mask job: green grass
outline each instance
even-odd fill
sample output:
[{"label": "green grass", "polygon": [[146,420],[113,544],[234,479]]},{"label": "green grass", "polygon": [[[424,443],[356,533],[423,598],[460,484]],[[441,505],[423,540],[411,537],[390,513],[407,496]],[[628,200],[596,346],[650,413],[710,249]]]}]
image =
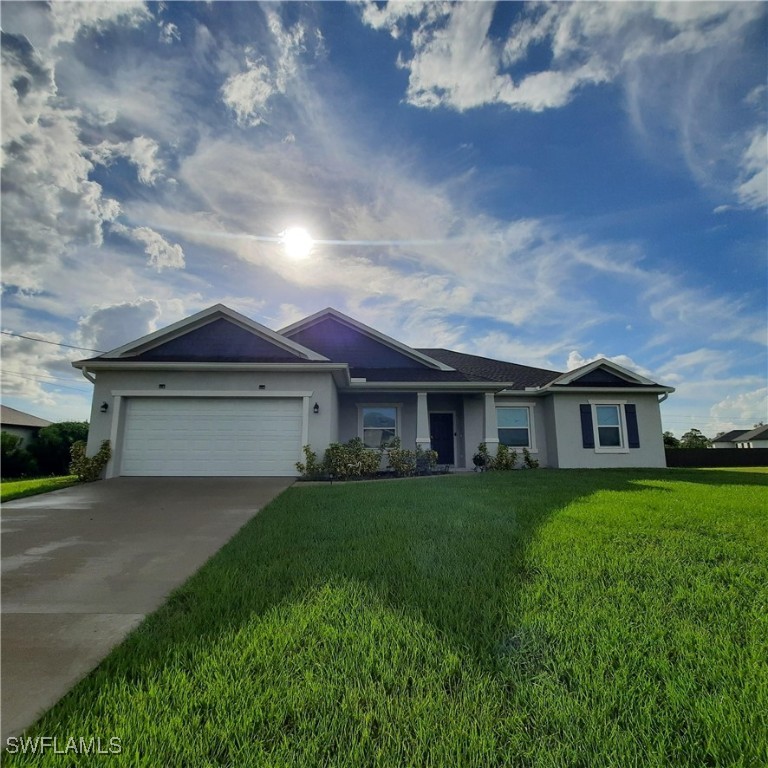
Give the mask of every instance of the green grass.
[{"label": "green grass", "polygon": [[[258,516],[27,734],[122,739],[121,755],[77,759],[77,765],[206,766],[765,766],[768,760],[768,475],[760,471],[522,471],[518,472],[316,487],[294,486]],[[6,755],[6,765],[65,765],[73,759],[48,753],[43,759]]]},{"label": "green grass", "polygon": [[47,477],[34,479],[18,480],[3,480],[0,484],[0,501],[5,502],[24,497],[31,496],[67,487],[75,484],[79,481],[76,476],[60,476],[56,477]]}]

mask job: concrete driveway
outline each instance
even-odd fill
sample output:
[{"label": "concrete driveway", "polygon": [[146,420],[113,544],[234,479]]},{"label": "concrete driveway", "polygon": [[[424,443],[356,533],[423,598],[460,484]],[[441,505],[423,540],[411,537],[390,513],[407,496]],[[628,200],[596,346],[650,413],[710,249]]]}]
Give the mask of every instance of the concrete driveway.
[{"label": "concrete driveway", "polygon": [[104,658],[110,650],[159,605],[264,506],[292,483],[292,478],[116,478],[6,503],[2,510],[2,640],[2,742],[26,728]]}]

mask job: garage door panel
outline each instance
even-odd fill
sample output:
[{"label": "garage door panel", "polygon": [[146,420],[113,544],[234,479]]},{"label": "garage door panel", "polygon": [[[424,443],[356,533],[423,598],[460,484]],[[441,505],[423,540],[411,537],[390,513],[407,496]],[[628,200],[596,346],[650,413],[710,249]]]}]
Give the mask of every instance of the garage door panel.
[{"label": "garage door panel", "polygon": [[302,428],[302,401],[297,398],[230,399],[224,398],[129,398],[126,405],[121,474],[128,475],[184,476],[195,475],[285,475],[296,475],[295,462],[300,459]]}]

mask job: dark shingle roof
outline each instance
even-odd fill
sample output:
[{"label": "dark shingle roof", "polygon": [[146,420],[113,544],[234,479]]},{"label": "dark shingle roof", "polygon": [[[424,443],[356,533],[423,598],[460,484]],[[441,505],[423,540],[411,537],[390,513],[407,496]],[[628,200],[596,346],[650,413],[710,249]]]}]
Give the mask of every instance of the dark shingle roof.
[{"label": "dark shingle roof", "polygon": [[741,435],[738,440],[740,442],[748,442],[752,440],[768,440],[768,426],[760,426],[756,428],[748,431]]},{"label": "dark shingle roof", "polygon": [[427,368],[350,368],[350,374],[351,378],[365,378],[369,381],[394,382],[468,382],[476,380],[459,371],[444,371]]},{"label": "dark shingle roof", "polygon": [[439,348],[419,348],[418,351],[452,367],[468,377],[469,381],[513,382],[513,389],[522,389],[541,386],[552,381],[561,375],[561,372],[521,365]]},{"label": "dark shingle roof", "polygon": [[729,442],[734,441],[738,438],[745,434],[746,434],[747,430],[732,430],[717,437],[712,438],[712,442]]}]

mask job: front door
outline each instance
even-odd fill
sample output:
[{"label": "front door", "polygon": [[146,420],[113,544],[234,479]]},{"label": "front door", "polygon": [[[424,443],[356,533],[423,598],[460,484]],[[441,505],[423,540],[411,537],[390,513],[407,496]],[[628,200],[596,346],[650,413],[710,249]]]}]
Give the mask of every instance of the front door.
[{"label": "front door", "polygon": [[433,450],[437,451],[439,464],[449,464],[451,465],[455,463],[454,445],[454,422],[452,413],[430,413],[429,417],[430,421],[430,427],[431,445]]}]

